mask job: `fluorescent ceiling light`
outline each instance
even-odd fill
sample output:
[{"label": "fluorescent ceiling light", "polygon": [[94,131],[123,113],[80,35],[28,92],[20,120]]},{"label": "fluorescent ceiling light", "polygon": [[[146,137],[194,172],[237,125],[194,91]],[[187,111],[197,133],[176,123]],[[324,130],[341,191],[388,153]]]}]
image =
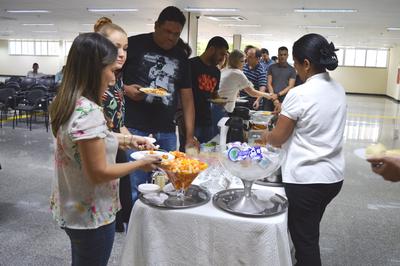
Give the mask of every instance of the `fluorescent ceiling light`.
[{"label": "fluorescent ceiling light", "polygon": [[400,27],[388,27],[387,30],[390,31],[400,31]]},{"label": "fluorescent ceiling light", "polygon": [[205,15],[203,16],[209,19],[214,21],[225,22],[230,22],[241,21],[248,20],[242,16],[227,16],[209,15]]},{"label": "fluorescent ceiling light", "polygon": [[50,13],[50,11],[48,10],[24,10],[20,9],[22,10],[6,10],[6,12],[11,13]]},{"label": "fluorescent ceiling light", "polygon": [[259,24],[222,24],[219,26],[228,27],[261,27],[261,25]]},{"label": "fluorescent ceiling light", "polygon": [[54,24],[52,23],[25,23],[21,25],[25,26],[54,26]]},{"label": "fluorescent ceiling light", "polygon": [[92,12],[135,12],[139,10],[135,8],[134,8],[87,8],[87,11]]},{"label": "fluorescent ceiling light", "polygon": [[39,31],[31,31],[34,33],[56,33],[59,31],[48,31],[42,30],[44,31],[37,30]]},{"label": "fluorescent ceiling light", "polygon": [[299,28],[316,29],[344,29],[344,27],[342,26],[332,26],[316,25],[300,25]]},{"label": "fluorescent ceiling light", "polygon": [[87,26],[92,26],[95,24],[93,23],[83,23],[80,25]]},{"label": "fluorescent ceiling light", "polygon": [[359,11],[356,9],[325,9],[307,8],[297,8],[299,9],[294,9],[294,12],[301,13],[355,13]]},{"label": "fluorescent ceiling light", "polygon": [[192,7],[189,7],[185,8],[185,11],[192,12],[235,12],[240,10],[236,8],[204,8]]},{"label": "fluorescent ceiling light", "polygon": [[337,35],[324,35],[325,38],[336,38],[339,36]]},{"label": "fluorescent ceiling light", "polygon": [[384,37],[380,38],[368,39],[371,41],[381,41],[396,40],[400,40],[400,37]]}]

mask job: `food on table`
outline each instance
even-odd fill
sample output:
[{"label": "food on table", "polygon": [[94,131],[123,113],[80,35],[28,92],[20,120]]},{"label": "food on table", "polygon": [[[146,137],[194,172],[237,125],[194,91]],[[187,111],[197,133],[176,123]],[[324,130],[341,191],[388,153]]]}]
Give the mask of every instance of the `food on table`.
[{"label": "food on table", "polygon": [[284,155],[284,153],[280,150],[271,146],[265,146],[265,147],[256,145],[252,146],[247,143],[235,142],[227,144],[227,149],[223,151],[220,157],[223,165],[230,173],[242,179],[242,180],[253,181],[266,177],[268,173],[273,172],[279,167]]},{"label": "food on table", "polygon": [[258,130],[262,130],[267,128],[267,126],[263,124],[259,124],[253,123],[251,127],[251,129]]},{"label": "food on table", "polygon": [[175,158],[179,158],[186,157],[186,154],[182,152],[178,151],[171,151],[170,154],[172,154]]},{"label": "food on table", "polygon": [[155,184],[159,185],[161,189],[163,189],[168,178],[164,172],[160,171],[156,171],[152,176],[152,180],[153,179]]},{"label": "food on table", "polygon": [[184,153],[177,151],[169,152],[174,155],[175,159],[168,161],[163,161],[161,164],[162,168],[167,172],[169,178],[174,186],[176,190],[182,189],[186,190],[201,171],[205,170],[208,166],[207,163],[200,161],[196,159],[187,157]]}]

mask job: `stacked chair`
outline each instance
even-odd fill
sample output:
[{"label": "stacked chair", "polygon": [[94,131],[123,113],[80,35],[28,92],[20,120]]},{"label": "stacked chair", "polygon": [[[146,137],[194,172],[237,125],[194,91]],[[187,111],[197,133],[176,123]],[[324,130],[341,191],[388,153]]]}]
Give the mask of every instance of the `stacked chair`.
[{"label": "stacked chair", "polygon": [[18,118],[25,113],[26,117],[26,123],[30,130],[32,130],[32,119],[35,114],[35,121],[36,119],[36,115],[38,111],[44,112],[46,131],[48,131],[49,124],[48,109],[48,100],[46,95],[46,91],[39,88],[30,90],[26,93],[23,100],[18,103],[14,109],[13,124],[13,129],[18,123]]},{"label": "stacked chair", "polygon": [[48,105],[57,93],[57,87],[55,84],[54,76],[45,76],[40,78],[20,77],[13,77],[7,80],[4,84],[0,84],[0,126],[3,127],[3,121],[6,120],[10,109],[13,110],[13,128],[18,125],[18,121],[25,116],[26,120],[26,124],[29,129],[32,130],[32,123],[34,118],[36,122],[37,115],[39,113],[44,115],[46,129],[48,132],[49,124]]},{"label": "stacked chair", "polygon": [[14,108],[15,106],[15,97],[16,93],[14,89],[12,88],[2,87],[4,88],[0,88],[0,127],[2,127],[3,122],[3,118],[6,119],[7,119],[8,115],[8,112],[9,108]]}]

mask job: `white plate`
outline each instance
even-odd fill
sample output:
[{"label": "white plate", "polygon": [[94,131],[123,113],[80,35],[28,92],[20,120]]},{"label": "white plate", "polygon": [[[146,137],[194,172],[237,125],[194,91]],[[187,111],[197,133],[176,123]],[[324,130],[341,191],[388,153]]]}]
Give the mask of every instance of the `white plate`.
[{"label": "white plate", "polygon": [[[141,88],[138,90],[148,95],[150,95],[158,97],[166,97],[171,95],[172,94],[166,91],[164,92],[166,93],[160,94],[154,93],[147,91],[152,88]],[[161,91],[163,91],[162,89]]]},{"label": "white plate", "polygon": [[160,157],[167,154],[168,158],[163,160],[171,160],[175,158],[172,154],[166,152],[158,151],[150,151],[146,150],[148,151],[139,151],[133,152],[130,156],[132,159],[137,160],[143,159],[144,157],[149,156],[160,156]]},{"label": "white plate", "polygon": [[159,185],[150,183],[144,183],[146,184],[141,184],[138,186],[138,190],[142,193],[145,194],[150,193],[154,193],[160,191],[161,189]]},{"label": "white plate", "polygon": [[249,120],[249,122],[256,125],[260,125],[267,126],[269,122],[269,120],[267,121],[259,121]]},{"label": "white plate", "polygon": [[361,148],[357,149],[353,151],[356,156],[362,159],[366,160],[367,158],[365,152],[366,149],[364,148]]},{"label": "white plate", "polygon": [[237,101],[235,102],[240,103],[246,103],[249,101],[245,99],[241,99],[239,98],[235,100]]},{"label": "white plate", "polygon": [[151,137],[144,137],[145,139],[149,141],[149,142],[153,144],[154,143],[156,142],[156,139]]},{"label": "white plate", "polygon": [[226,97],[222,97],[220,98],[215,98],[207,99],[212,103],[219,104],[223,104],[228,102],[228,101]]}]

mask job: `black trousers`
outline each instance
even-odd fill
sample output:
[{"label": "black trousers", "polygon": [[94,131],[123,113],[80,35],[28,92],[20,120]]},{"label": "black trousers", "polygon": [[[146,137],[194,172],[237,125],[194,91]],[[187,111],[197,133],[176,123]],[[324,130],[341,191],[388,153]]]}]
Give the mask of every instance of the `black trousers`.
[{"label": "black trousers", "polygon": [[320,225],[321,220],[326,207],[330,202],[339,192],[342,187],[343,181],[331,184],[292,184],[286,183],[284,184],[285,192],[289,202],[288,215],[288,227],[295,249],[295,256],[297,261],[296,266],[320,266],[321,262],[319,245]]},{"label": "black trousers", "polygon": [[[119,196],[121,204],[121,210],[117,212],[116,217],[116,229],[118,232],[122,232],[124,227],[123,228],[123,223],[129,223],[129,220],[131,212],[133,206],[132,199],[131,186],[130,179],[129,175],[120,178],[119,191]],[[126,154],[125,151],[118,149],[116,160],[117,163],[122,163],[127,162]]]}]

